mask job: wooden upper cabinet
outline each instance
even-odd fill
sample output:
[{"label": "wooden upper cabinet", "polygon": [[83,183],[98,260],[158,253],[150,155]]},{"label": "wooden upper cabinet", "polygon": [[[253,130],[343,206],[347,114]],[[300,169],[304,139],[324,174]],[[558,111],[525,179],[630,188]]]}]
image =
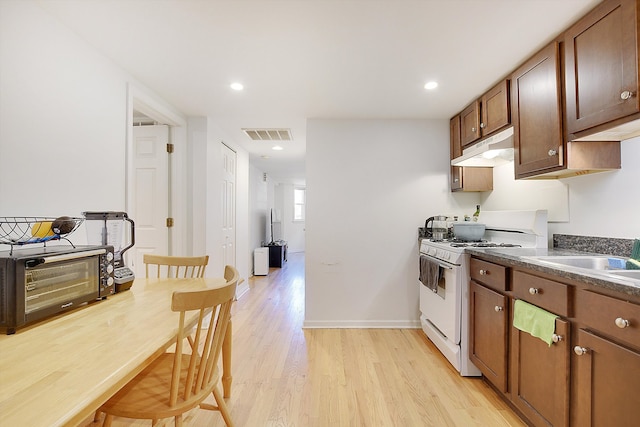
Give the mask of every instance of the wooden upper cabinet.
[{"label": "wooden upper cabinet", "polygon": [[[457,115],[450,120],[450,157],[452,160],[462,155],[460,115]],[[462,187],[462,167],[451,166],[450,183],[451,191],[459,191]]]},{"label": "wooden upper cabinet", "polygon": [[637,0],[606,0],[564,32],[564,57],[565,61],[567,130],[569,135],[640,112],[638,93],[638,4]]},{"label": "wooden upper cabinet", "polygon": [[514,127],[514,146],[515,174],[516,178],[522,178],[562,168],[565,161],[565,150],[562,125],[562,106],[561,79],[559,57],[559,46],[557,42],[553,42],[528,60],[514,72],[511,78],[511,105],[513,110],[512,115]]},{"label": "wooden upper cabinet", "polygon": [[484,94],[480,99],[476,100],[463,110],[460,115],[461,119],[461,139],[462,147],[469,145],[481,138],[488,135],[510,123],[509,92],[509,84],[508,80],[504,80]]},{"label": "wooden upper cabinet", "polygon": [[510,124],[509,91],[509,84],[508,80],[504,80],[497,85],[482,96],[481,101],[481,119],[480,128],[483,136],[490,134],[499,129]]},{"label": "wooden upper cabinet", "polygon": [[480,124],[480,101],[476,100],[462,111],[460,115],[461,121],[461,140],[462,146],[468,145],[479,139],[481,137]]},{"label": "wooden upper cabinet", "polygon": [[[471,192],[489,191],[493,190],[493,169],[488,167],[466,167],[450,166],[450,187],[452,192],[466,191]],[[450,158],[454,159],[462,155],[461,134],[461,116],[457,115],[450,120]]]}]

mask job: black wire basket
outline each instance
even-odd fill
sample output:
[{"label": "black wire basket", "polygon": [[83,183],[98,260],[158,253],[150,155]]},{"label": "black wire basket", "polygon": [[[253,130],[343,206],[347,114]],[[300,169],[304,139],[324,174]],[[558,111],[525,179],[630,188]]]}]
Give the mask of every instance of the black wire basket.
[{"label": "black wire basket", "polygon": [[0,244],[7,244],[12,246],[40,243],[46,244],[46,242],[63,239],[68,241],[67,237],[75,231],[83,222],[85,218],[79,218],[64,216],[62,217],[0,217]]}]

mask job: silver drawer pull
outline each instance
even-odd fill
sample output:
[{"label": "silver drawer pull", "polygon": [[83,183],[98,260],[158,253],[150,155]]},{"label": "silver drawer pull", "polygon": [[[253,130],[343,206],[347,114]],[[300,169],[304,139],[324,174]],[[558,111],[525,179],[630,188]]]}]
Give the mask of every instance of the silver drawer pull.
[{"label": "silver drawer pull", "polygon": [[581,356],[587,353],[588,353],[588,349],[580,346],[575,346],[574,349],[575,354],[576,354],[579,356]]},{"label": "silver drawer pull", "polygon": [[539,290],[536,288],[532,288],[534,287],[530,288],[529,287],[529,292],[531,295],[535,295],[539,293]]},{"label": "silver drawer pull", "polygon": [[630,91],[626,90],[620,94],[620,98],[623,100],[627,100],[633,97],[634,95],[634,93]]},{"label": "silver drawer pull", "polygon": [[555,156],[557,154],[557,150],[550,149],[548,152],[548,156]]},{"label": "silver drawer pull", "polygon": [[494,309],[496,312],[500,312],[503,311],[503,307],[499,306],[495,306]]},{"label": "silver drawer pull", "polygon": [[481,275],[488,275],[489,273],[489,271],[481,269],[479,271],[480,276]]},{"label": "silver drawer pull", "polygon": [[620,317],[619,317],[615,319],[615,322],[616,326],[622,329],[623,329],[630,326],[630,322],[627,320]]},{"label": "silver drawer pull", "polygon": [[557,343],[563,340],[563,337],[561,335],[553,334],[552,337],[552,341],[555,343]]}]

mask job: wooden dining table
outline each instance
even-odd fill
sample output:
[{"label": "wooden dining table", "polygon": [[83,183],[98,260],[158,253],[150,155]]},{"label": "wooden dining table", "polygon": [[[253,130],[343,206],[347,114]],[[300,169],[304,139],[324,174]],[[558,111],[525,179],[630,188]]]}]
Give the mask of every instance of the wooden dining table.
[{"label": "wooden dining table", "polygon": [[[223,278],[165,279],[152,279],[136,278],[131,289],[18,330],[14,335],[0,335],[0,426],[27,426],[31,427],[76,426],[89,418],[105,401],[173,344],[177,335],[179,314],[170,310],[172,293],[177,290],[195,290],[218,287],[226,284]],[[231,341],[226,339],[223,350],[223,384],[225,397],[229,396],[231,383],[230,362]],[[198,312],[190,312],[186,320],[195,326]]]}]

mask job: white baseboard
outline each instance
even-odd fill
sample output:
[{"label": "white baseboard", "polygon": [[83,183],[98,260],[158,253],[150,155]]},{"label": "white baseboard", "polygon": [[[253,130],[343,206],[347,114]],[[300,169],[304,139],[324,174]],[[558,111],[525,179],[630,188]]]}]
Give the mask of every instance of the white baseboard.
[{"label": "white baseboard", "polygon": [[359,320],[312,321],[303,321],[303,328],[314,329],[314,328],[321,329],[347,328],[358,329],[372,329],[376,328],[381,329],[421,329],[421,324],[419,319],[415,320],[397,320],[399,321],[389,320],[374,321],[368,320]]}]

